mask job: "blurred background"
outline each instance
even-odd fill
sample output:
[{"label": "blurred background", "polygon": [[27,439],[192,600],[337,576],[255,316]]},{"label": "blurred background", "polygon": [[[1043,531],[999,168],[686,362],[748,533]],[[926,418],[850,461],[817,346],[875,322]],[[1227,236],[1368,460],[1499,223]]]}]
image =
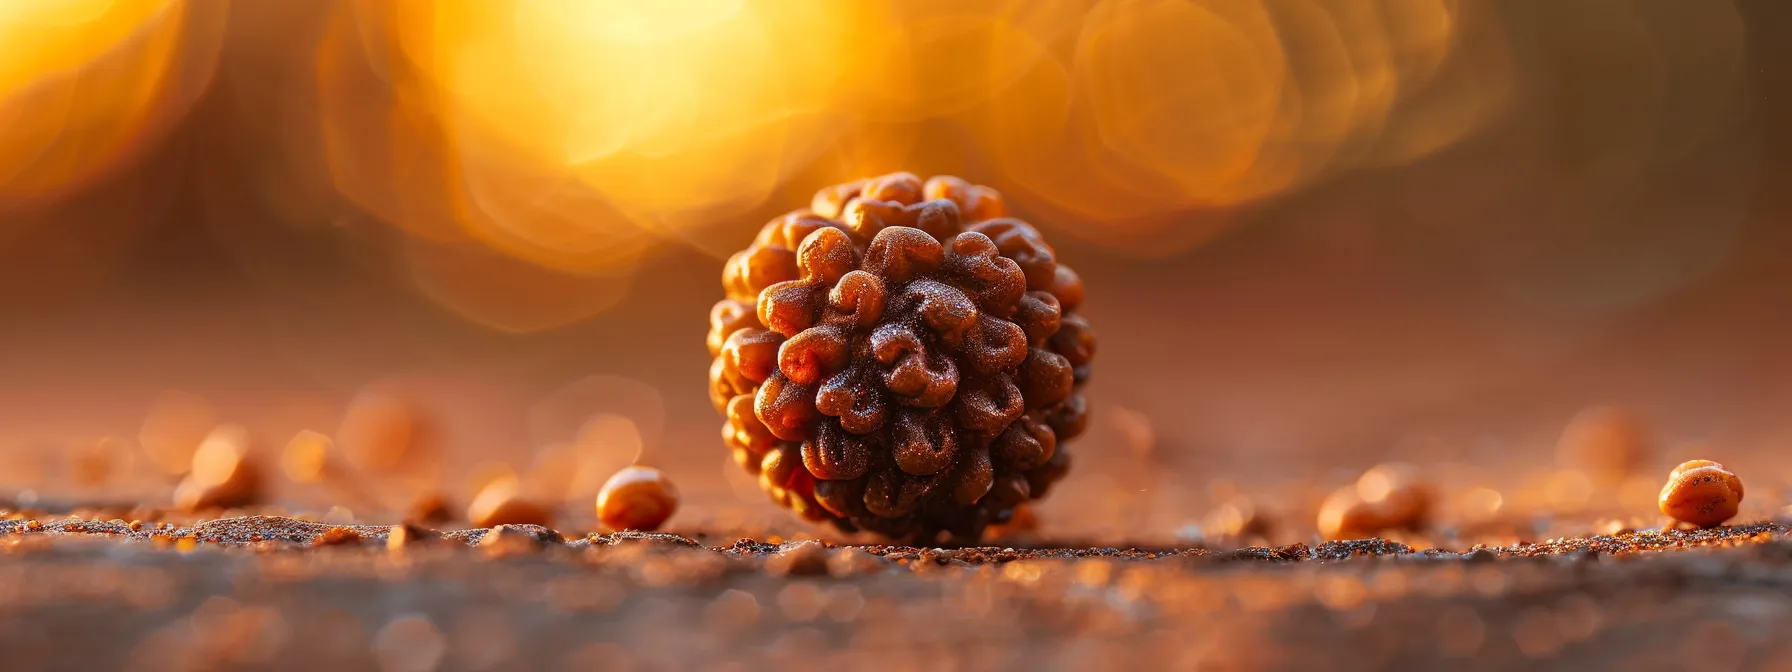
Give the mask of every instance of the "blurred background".
[{"label": "blurred background", "polygon": [[[511,474],[578,526],[604,476],[636,459],[666,469],[686,495],[676,526],[783,517],[730,461],[705,392],[707,308],[720,297],[720,264],[764,223],[831,183],[899,170],[957,175],[998,188],[1085,278],[1101,349],[1090,391],[1093,419],[1068,480],[1039,511],[1051,534],[1172,538],[1237,496],[1308,523],[1323,492],[1383,459],[1414,461],[1484,514],[1521,504],[1647,516],[1667,467],[1694,456],[1724,461],[1750,482],[1748,517],[1782,504],[1792,475],[1792,309],[1792,5],[1774,0],[1236,0],[660,0],[41,0],[0,5],[0,494],[165,502],[197,442],[218,422],[243,424],[272,473],[295,433],[353,431],[356,399],[401,399],[426,440],[405,460],[343,455],[365,482],[351,489],[273,478],[274,502],[385,522],[417,492],[437,490],[458,507],[495,474]],[[1559,471],[1557,437],[1583,407],[1620,404],[1648,427],[1640,481],[1608,487]]]}]

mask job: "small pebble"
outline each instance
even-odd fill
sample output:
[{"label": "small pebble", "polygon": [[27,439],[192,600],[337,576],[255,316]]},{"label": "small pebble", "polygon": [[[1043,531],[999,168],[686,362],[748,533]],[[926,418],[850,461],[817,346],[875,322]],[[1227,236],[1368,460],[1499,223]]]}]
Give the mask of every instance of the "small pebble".
[{"label": "small pebble", "polygon": [[411,523],[440,523],[448,521],[451,516],[447,501],[440,493],[429,491],[420,494],[412,501],[405,515],[405,521]]},{"label": "small pebble", "polygon": [[485,485],[474,498],[468,508],[467,519],[474,527],[487,528],[507,524],[521,524],[547,526],[551,523],[552,514],[546,507],[522,498],[518,491],[517,481],[510,478],[501,478]]},{"label": "small pebble", "polygon": [[1334,492],[1325,499],[1318,514],[1317,527],[1323,537],[1331,540],[1372,537],[1387,526],[1379,510],[1365,502],[1358,496],[1354,487],[1346,487]]},{"label": "small pebble", "polygon": [[257,503],[263,498],[261,472],[250,459],[250,442],[248,431],[240,425],[222,425],[212,431],[193,454],[191,468],[174,493],[175,506],[187,511],[240,507]]},{"label": "small pebble", "polygon": [[1693,460],[1681,464],[1672,471],[1660,494],[1659,507],[1662,512],[1677,521],[1703,527],[1714,527],[1734,517],[1744,496],[1744,488],[1739,478],[1718,463],[1706,460]]},{"label": "small pebble", "polygon": [[1436,496],[1434,488],[1422,478],[1416,467],[1402,463],[1385,463],[1365,471],[1354,485],[1334,492],[1323,502],[1318,517],[1317,525],[1321,535],[1333,540],[1371,537],[1391,529],[1418,530],[1428,522]]},{"label": "small pebble", "polygon": [[1417,529],[1427,521],[1436,498],[1435,489],[1426,481],[1416,466],[1404,463],[1385,463],[1367,470],[1357,481],[1356,490],[1365,503],[1378,507],[1385,522],[1391,527]]},{"label": "small pebble", "polygon": [[596,509],[599,520],[607,527],[614,530],[629,530],[650,531],[658,529],[677,509],[679,496],[676,488],[663,472],[650,467],[632,466],[619,471],[605,483],[597,498]]}]

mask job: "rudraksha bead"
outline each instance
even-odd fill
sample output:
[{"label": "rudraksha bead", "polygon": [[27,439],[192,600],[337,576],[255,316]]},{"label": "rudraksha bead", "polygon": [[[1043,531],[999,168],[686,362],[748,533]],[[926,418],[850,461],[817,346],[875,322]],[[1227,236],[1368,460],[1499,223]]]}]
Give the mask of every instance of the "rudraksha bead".
[{"label": "rudraksha bead", "polygon": [[767,223],[750,246],[728,260],[722,277],[727,296],[710,311],[711,397],[727,420],[722,432],[739,465],[756,476],[774,501],[813,521],[831,521],[845,531],[868,530],[898,540],[929,544],[945,534],[956,542],[975,541],[989,524],[1006,521],[1019,503],[1042,497],[1069,468],[1065,443],[1084,429],[1088,411],[1080,392],[1088,377],[1097,339],[1079,310],[1084,294],[1081,281],[1031,225],[1008,216],[999,192],[952,177],[920,178],[907,172],[823,188],[809,206]]}]

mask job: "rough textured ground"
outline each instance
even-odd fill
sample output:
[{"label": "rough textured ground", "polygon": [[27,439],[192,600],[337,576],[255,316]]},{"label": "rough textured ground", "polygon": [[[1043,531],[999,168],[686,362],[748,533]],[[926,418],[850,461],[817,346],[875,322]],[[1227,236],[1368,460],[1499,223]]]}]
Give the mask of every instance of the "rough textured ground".
[{"label": "rough textured ground", "polygon": [[1698,531],[1642,531],[1455,552],[1374,540],[1221,551],[1198,548],[919,548],[732,539],[710,534],[610,534],[568,539],[545,527],[513,526],[438,534],[413,527],[399,544],[380,526],[348,527],[259,515],[178,526],[44,517],[0,520],[0,647],[8,669],[329,669],[333,670],[740,669],[836,669],[874,664],[883,669],[1306,668],[1311,669],[1468,668],[1792,669],[1792,529],[1764,523]]}]

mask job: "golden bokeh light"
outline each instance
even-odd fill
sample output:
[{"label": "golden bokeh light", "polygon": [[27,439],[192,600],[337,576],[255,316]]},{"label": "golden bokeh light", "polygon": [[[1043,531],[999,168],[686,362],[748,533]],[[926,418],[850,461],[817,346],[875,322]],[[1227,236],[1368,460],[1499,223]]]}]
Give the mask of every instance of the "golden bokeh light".
[{"label": "golden bokeh light", "polygon": [[300,430],[287,444],[282,452],[281,461],[282,469],[289,479],[298,483],[311,483],[321,481],[328,473],[333,443],[329,436],[312,430]]},{"label": "golden bokeh light", "polygon": [[[1022,203],[1056,215],[1074,235],[1119,249],[1156,254],[1175,253],[1226,229],[1226,209],[1302,187],[1342,166],[1411,162],[1450,145],[1492,119],[1508,90],[1507,64],[1497,56],[1468,59],[1460,33],[1467,10],[1445,1],[1214,3],[1165,0],[934,3],[714,0],[644,3],[511,0],[496,2],[352,2],[336,18],[317,54],[331,180],[351,199],[404,230],[440,245],[475,241],[508,256],[573,275],[624,276],[652,245],[675,240],[717,255],[732,243],[710,233],[796,179],[842,180],[900,165],[988,175],[988,182],[1023,194]],[[558,326],[554,318],[493,314],[470,291],[425,273],[415,279],[426,294],[473,319],[518,332]],[[1476,104],[1402,108],[1442,76],[1473,80]],[[571,291],[563,321],[591,315],[612,285]]]},{"label": "golden bokeh light", "polygon": [[[299,294],[337,301],[355,285],[319,283],[307,271],[339,247],[356,250],[355,263],[471,323],[512,334],[553,330],[603,315],[642,290],[636,274],[679,246],[722,258],[765,216],[801,202],[814,187],[899,169],[964,175],[1002,190],[1014,210],[1069,244],[1101,246],[1130,257],[1171,257],[1260,219],[1263,205],[1361,173],[1446,160],[1497,134],[1500,151],[1447,184],[1452,202],[1508,198],[1519,188],[1538,192],[1539,222],[1615,216],[1625,190],[1725,133],[1746,75],[1743,25],[1732,3],[1510,7],[1448,0],[1065,0],[1045,3],[1014,0],[666,0],[351,0],[238,2],[64,0],[10,5],[0,12],[0,212],[49,201],[89,185],[155,142],[210,86],[193,161],[212,236],[234,256],[284,260],[243,265],[262,280]],[[80,212],[12,219],[10,229],[59,232],[75,218],[118,220],[119,233],[17,238],[20,245],[90,249],[41,264],[97,276],[118,247],[146,245],[154,226],[96,198]],[[117,193],[166,199],[183,184],[179,170],[137,177]],[[1519,175],[1550,162],[1591,167],[1538,186]],[[1404,194],[1416,214],[1437,208],[1431,189]]]},{"label": "golden bokeh light", "polygon": [[[514,256],[566,272],[625,272],[644,242],[756,205],[781,183],[788,167],[809,158],[790,151],[809,142],[834,89],[816,85],[846,78],[849,64],[833,56],[849,47],[830,26],[849,23],[834,3],[671,2],[653,4],[530,0],[505,2],[357,3],[341,16],[318,53],[326,128],[332,137],[331,170],[350,197],[410,229],[442,238],[469,237]],[[367,87],[391,89],[368,105]],[[436,228],[445,223],[459,225],[452,234]]]},{"label": "golden bokeh light", "polygon": [[209,80],[222,34],[226,3],[173,0],[57,0],[41,2],[7,2],[0,14],[0,122],[0,210],[40,204],[64,195],[117,167],[185,113]]},{"label": "golden bokeh light", "polygon": [[[964,117],[1008,182],[996,181],[1026,203],[1084,225],[1067,227],[1070,234],[1133,253],[1171,255],[1227,230],[1229,209],[1292,191],[1350,166],[1406,164],[1448,147],[1494,120],[1510,93],[1510,68],[1503,51],[1461,38],[1468,11],[1443,1],[1210,3],[1169,0],[1111,0],[1094,4],[1087,13],[1024,21],[1040,39],[1053,46],[1027,76]],[[1425,90],[1451,77],[1475,83],[1464,104],[1423,106]],[[1494,30],[1484,16],[1475,30]]]},{"label": "golden bokeh light", "polygon": [[495,484],[503,484],[499,486],[514,491],[520,482],[520,478],[513,467],[507,463],[496,461],[486,461],[475,464],[467,480],[468,491],[473,492],[476,496]]},{"label": "golden bokeh light", "polygon": [[183,475],[191,468],[191,457],[217,425],[216,410],[204,397],[190,392],[168,389],[159,394],[142,422],[138,440],[150,463],[167,475]]},{"label": "golden bokeh light", "polygon": [[191,478],[200,486],[212,486],[227,483],[249,454],[250,438],[247,429],[239,425],[221,425],[208,434],[195,450],[192,461]]},{"label": "golden bokeh light", "polygon": [[397,469],[407,461],[418,457],[419,432],[414,410],[410,404],[398,397],[369,391],[357,397],[345,410],[334,440],[342,447],[343,453],[356,468],[371,473],[385,473]]}]

